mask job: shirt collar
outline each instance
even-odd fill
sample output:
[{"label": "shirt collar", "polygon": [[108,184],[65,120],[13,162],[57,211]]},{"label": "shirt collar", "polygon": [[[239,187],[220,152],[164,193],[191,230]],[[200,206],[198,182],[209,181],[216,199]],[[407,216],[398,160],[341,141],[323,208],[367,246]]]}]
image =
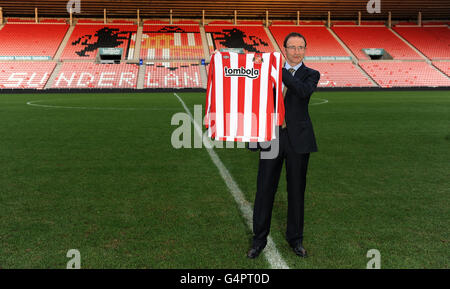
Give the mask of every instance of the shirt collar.
[{"label": "shirt collar", "polygon": [[285,62],[285,68],[288,70],[291,68],[295,69],[296,72],[303,64],[303,62],[302,62],[297,65],[293,67],[288,64],[288,62]]}]

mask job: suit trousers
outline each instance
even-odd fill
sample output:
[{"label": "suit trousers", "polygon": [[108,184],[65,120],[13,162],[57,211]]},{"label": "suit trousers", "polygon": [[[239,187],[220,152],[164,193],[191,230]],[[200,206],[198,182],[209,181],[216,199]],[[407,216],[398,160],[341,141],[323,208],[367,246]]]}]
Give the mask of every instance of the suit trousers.
[{"label": "suit trousers", "polygon": [[304,195],[305,191],[307,170],[310,153],[299,154],[294,151],[289,141],[288,137],[287,128],[282,129],[280,126],[279,131],[279,152],[276,158],[270,159],[261,159],[261,151],[260,155],[257,180],[257,189],[254,206],[253,219],[253,246],[265,246],[270,229],[271,219],[274,200],[277,189],[284,160],[286,163],[286,173],[288,200],[286,239],[292,247],[303,241],[304,205]]}]

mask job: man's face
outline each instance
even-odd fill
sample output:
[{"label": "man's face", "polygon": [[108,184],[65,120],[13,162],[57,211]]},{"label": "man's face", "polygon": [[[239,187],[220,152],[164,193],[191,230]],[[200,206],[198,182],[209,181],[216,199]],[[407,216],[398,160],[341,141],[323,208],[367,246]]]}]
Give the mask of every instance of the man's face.
[{"label": "man's face", "polygon": [[305,55],[306,48],[304,39],[300,37],[290,37],[287,42],[285,48],[284,46],[286,58],[286,60],[290,66],[295,66],[302,62],[303,59]]}]

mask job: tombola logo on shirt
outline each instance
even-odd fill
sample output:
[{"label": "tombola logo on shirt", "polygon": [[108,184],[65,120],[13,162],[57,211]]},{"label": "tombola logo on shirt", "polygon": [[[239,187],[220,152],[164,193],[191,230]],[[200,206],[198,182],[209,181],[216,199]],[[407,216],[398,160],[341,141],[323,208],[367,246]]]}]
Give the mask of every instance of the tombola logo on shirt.
[{"label": "tombola logo on shirt", "polygon": [[236,68],[232,68],[224,67],[224,73],[225,77],[246,77],[250,78],[255,79],[259,77],[259,70],[254,68],[249,69],[243,68],[245,67]]}]

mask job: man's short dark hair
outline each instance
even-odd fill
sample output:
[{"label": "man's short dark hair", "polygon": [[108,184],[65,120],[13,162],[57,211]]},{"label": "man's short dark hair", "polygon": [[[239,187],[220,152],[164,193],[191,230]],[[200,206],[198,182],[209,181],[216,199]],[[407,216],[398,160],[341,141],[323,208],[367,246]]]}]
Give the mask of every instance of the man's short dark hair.
[{"label": "man's short dark hair", "polygon": [[293,32],[289,33],[286,37],[284,41],[284,47],[287,47],[287,40],[288,42],[289,38],[294,37],[298,37],[303,39],[305,43],[305,48],[306,46],[306,42],[307,44],[305,37],[301,34],[296,32]]}]

